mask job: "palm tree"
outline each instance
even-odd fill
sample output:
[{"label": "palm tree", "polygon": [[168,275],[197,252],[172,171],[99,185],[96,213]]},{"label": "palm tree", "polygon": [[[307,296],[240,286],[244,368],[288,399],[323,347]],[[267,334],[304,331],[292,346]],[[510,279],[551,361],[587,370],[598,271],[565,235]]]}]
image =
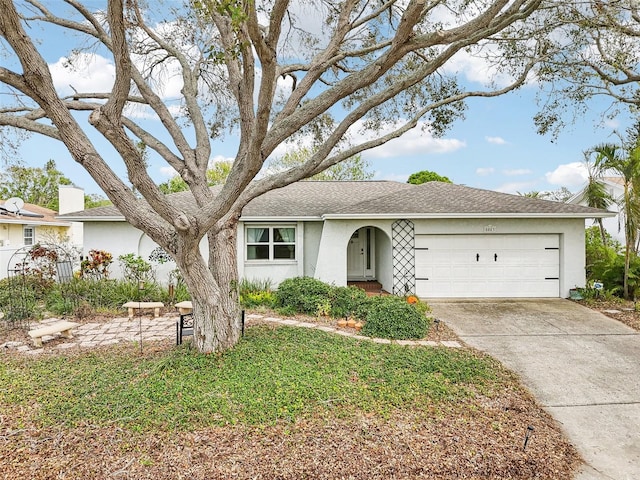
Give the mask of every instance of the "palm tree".
[{"label": "palm tree", "polygon": [[[589,161],[590,154],[593,152],[583,152],[585,159],[585,163],[588,175],[588,182],[583,192],[583,198],[588,207],[606,210],[614,201],[613,197],[607,192],[606,187],[602,179],[604,171],[598,163]],[[602,217],[595,219],[598,224],[603,245],[607,246],[607,240]]]},{"label": "palm tree", "polygon": [[625,298],[629,299],[629,272],[631,255],[636,253],[636,246],[638,238],[638,228],[640,224],[640,143],[636,140],[632,146],[627,148],[623,146],[612,144],[602,144],[597,146],[592,150],[596,153],[595,166],[602,171],[612,171],[619,175],[623,182],[623,196],[618,201],[625,234],[625,262],[623,282],[623,294]]}]

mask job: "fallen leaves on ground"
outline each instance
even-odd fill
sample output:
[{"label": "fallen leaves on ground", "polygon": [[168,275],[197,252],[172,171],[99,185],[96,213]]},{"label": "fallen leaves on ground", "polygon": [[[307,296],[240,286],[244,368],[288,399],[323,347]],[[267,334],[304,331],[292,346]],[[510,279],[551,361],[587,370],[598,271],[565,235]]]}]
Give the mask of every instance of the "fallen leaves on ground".
[{"label": "fallen leaves on ground", "polygon": [[[116,426],[48,427],[20,424],[21,412],[4,410],[0,418],[0,461],[3,479],[152,479],[156,480],[173,479],[207,480],[216,479],[516,479],[570,479],[580,460],[573,447],[563,437],[556,423],[519,389],[513,389],[496,398],[488,399],[480,397],[465,403],[449,405],[446,410],[434,411],[426,418],[416,418],[410,412],[394,414],[385,419],[356,414],[351,418],[317,418],[309,421],[258,428],[235,426],[202,429],[186,432],[135,433]],[[532,435],[525,450],[524,440],[528,425],[533,427]]]}]

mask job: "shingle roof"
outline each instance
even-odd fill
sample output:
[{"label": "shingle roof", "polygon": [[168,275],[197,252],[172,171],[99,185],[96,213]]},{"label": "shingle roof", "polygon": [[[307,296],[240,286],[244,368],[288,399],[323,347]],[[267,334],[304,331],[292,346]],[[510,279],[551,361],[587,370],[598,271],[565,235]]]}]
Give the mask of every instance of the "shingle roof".
[{"label": "shingle roof", "polygon": [[538,215],[550,214],[583,216],[603,214],[600,210],[558,202],[468,187],[454,184],[439,182],[429,182],[371,201],[361,202],[345,206],[338,211],[332,213],[342,215],[361,214],[442,215],[486,214],[491,215],[505,214]]},{"label": "shingle roof", "polygon": [[[5,210],[4,208],[0,209],[0,223],[9,223],[43,225],[68,226],[68,222],[64,219],[61,220],[57,218],[57,212],[48,208],[33,204],[25,203],[21,210],[18,214]],[[5,205],[5,200],[0,200],[0,206]]]},{"label": "shingle roof", "polygon": [[[420,185],[388,181],[329,181],[304,181],[268,192],[250,202],[241,213],[244,218],[310,218],[362,216],[386,216],[401,215],[405,217],[416,216],[457,216],[472,215],[559,216],[589,218],[607,216],[607,212],[578,205],[556,202],[439,182],[430,182]],[[63,215],[58,218],[80,220],[123,220],[122,216],[114,206],[106,206]],[[177,205],[186,210],[194,203],[190,192],[182,192],[172,195],[172,199]]]}]

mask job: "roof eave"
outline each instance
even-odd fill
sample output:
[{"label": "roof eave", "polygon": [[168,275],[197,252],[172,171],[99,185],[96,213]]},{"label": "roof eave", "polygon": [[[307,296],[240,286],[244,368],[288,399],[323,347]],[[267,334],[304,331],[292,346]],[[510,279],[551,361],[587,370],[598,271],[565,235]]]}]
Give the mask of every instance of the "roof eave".
[{"label": "roof eave", "polygon": [[65,216],[64,218],[69,220],[69,222],[85,222],[89,221],[100,222],[127,221],[123,216]]},{"label": "roof eave", "polygon": [[34,219],[34,218],[25,217],[20,219],[6,219],[4,218],[0,219],[0,224],[13,224],[22,225],[45,226],[51,226],[70,227],[72,222],[52,221],[46,221]]},{"label": "roof eave", "polygon": [[404,213],[382,214],[327,214],[322,217],[324,220],[353,219],[393,219],[402,218],[425,219],[471,219],[478,218],[482,219],[493,218],[579,218],[583,219],[613,217],[617,214],[614,212],[603,212],[597,215],[590,213],[427,213]]},{"label": "roof eave", "polygon": [[324,219],[319,216],[258,216],[255,215],[251,216],[241,216],[239,220],[242,222],[285,222],[308,221],[321,221]]}]

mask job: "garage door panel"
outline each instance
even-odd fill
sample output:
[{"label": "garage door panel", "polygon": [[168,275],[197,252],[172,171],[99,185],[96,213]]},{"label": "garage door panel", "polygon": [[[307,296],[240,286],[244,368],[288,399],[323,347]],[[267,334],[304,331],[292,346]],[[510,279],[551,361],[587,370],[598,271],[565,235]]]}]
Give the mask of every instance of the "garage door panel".
[{"label": "garage door panel", "polygon": [[434,297],[559,297],[559,235],[417,235],[415,239],[416,292],[419,296]]}]

